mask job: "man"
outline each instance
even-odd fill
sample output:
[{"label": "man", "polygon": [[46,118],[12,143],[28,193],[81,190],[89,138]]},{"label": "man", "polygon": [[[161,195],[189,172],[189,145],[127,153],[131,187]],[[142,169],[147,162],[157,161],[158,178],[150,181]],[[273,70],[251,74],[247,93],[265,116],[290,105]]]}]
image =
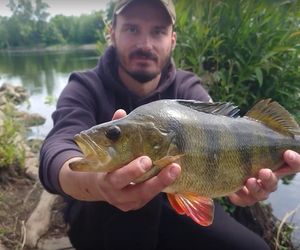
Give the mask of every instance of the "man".
[{"label": "man", "polygon": [[[53,193],[58,193],[66,197],[68,204],[66,210],[66,221],[70,225],[69,238],[76,249],[188,249],[192,247],[198,249],[268,249],[266,243],[257,236],[231,218],[217,204],[214,223],[208,227],[201,227],[186,216],[178,215],[169,205],[161,191],[173,182],[180,173],[180,165],[172,164],[164,169],[155,177],[138,185],[129,184],[152,167],[151,160],[146,156],[140,157],[122,168],[110,173],[79,173],[70,170],[69,163],[83,156],[73,140],[75,134],[94,125],[122,117],[138,106],[159,99],[176,98],[209,101],[210,97],[202,87],[199,79],[191,73],[176,69],[171,59],[172,52],[176,44],[176,34],[173,29],[176,17],[173,2],[169,0],[120,0],[116,4],[112,29],[110,34],[112,44],[100,59],[97,67],[89,71],[73,73],[70,77],[69,83],[63,91],[58,101],[57,108],[53,115],[54,126],[47,137],[41,150],[40,169],[40,179],[47,190]],[[229,197],[234,204],[243,206],[252,204],[267,197],[277,186],[277,177],[283,174],[297,172],[300,168],[300,155],[288,150],[285,155],[287,166],[277,173],[273,173],[268,169],[261,170],[257,178],[250,178],[243,189]]]}]

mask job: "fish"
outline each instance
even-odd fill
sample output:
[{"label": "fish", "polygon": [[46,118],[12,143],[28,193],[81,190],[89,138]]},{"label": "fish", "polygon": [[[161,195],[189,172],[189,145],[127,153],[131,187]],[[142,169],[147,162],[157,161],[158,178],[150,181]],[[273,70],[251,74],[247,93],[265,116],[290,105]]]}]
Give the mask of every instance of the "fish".
[{"label": "fish", "polygon": [[283,154],[288,148],[300,153],[300,128],[293,116],[282,106],[277,102],[270,99],[264,99],[256,103],[245,115],[241,117],[239,108],[228,102],[220,102],[208,103],[193,100],[167,99],[152,102],[138,107],[121,119],[109,121],[92,127],[75,135],[74,139],[85,157],[71,163],[70,167],[73,171],[90,172],[110,172],[120,168],[140,156],[147,155],[152,159],[152,168],[142,176],[133,181],[133,184],[143,182],[156,175],[165,167],[172,163],[178,163],[181,167],[181,173],[174,183],[163,190],[166,194],[171,205],[177,213],[188,216],[198,224],[202,226],[208,226],[212,224],[214,216],[214,204],[213,199],[226,196],[242,188],[248,178],[257,176],[260,169],[269,168],[274,171],[284,164]]}]

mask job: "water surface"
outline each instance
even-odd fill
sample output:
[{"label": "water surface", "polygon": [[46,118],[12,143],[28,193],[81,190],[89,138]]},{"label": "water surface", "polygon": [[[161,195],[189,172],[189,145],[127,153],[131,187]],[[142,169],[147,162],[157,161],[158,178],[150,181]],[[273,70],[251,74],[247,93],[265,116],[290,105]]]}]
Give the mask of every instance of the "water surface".
[{"label": "water surface", "polygon": [[[93,67],[97,64],[98,56],[95,50],[73,50],[69,51],[34,52],[6,52],[0,53],[0,85],[7,83],[24,86],[29,93],[30,97],[29,102],[25,104],[20,108],[28,110],[31,112],[42,114],[46,119],[46,123],[43,125],[33,129],[33,135],[36,137],[44,138],[52,127],[51,115],[55,108],[55,101],[67,83],[70,73],[74,71],[87,69]],[[49,99],[55,100],[50,104],[46,104]]]}]

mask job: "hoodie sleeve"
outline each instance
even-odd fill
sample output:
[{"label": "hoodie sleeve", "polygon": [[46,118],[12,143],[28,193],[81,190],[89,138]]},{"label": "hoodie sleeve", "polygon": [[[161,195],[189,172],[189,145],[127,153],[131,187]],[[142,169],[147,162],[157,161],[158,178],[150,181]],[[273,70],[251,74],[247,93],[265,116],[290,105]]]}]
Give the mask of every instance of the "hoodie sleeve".
[{"label": "hoodie sleeve", "polygon": [[40,158],[39,175],[41,182],[48,192],[55,193],[64,194],[59,184],[59,172],[64,162],[71,158],[83,155],[73,140],[75,134],[96,124],[96,114],[97,98],[94,97],[95,93],[90,83],[86,81],[78,74],[72,74],[70,77],[69,82],[62,92],[58,100],[56,110],[52,115],[53,123],[53,127],[52,129],[45,139],[40,151]]}]

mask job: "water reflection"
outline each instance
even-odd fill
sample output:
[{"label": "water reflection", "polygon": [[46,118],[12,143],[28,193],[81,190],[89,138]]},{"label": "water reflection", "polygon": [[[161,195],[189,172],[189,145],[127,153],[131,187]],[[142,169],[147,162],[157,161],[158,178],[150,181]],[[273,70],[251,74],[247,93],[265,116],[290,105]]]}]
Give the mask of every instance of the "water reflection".
[{"label": "water reflection", "polygon": [[83,70],[88,68],[92,68],[97,64],[98,56],[95,50],[74,50],[72,51],[38,52],[17,52],[12,53],[4,52],[0,53],[0,85],[7,83],[24,86],[30,94],[29,105],[23,105],[20,109],[26,109],[32,112],[41,114],[46,118],[46,122],[44,125],[34,128],[32,132],[32,136],[44,138],[46,136],[52,127],[51,115],[55,108],[55,104],[50,105],[45,103],[47,96],[52,96],[57,98],[66,84],[69,76],[72,71]]},{"label": "water reflection", "polygon": [[79,70],[94,67],[97,61],[97,55],[95,51],[89,50],[78,50],[80,51],[33,52],[23,52],[15,53],[4,52],[0,53],[0,69],[1,83],[5,80],[14,82],[18,79],[21,85],[23,85],[31,94],[40,93],[44,90],[46,90],[47,95],[51,95],[55,94],[55,89],[57,86],[57,79],[60,74],[66,75],[75,70]]},{"label": "water reflection", "polygon": [[270,198],[266,201],[271,202],[274,214],[277,218],[282,219],[293,210],[296,210],[294,214],[289,218],[288,217],[287,222],[291,222],[295,227],[292,237],[294,243],[298,248],[295,249],[300,249],[300,197],[299,193],[300,187],[300,174],[293,177],[293,179],[289,185],[282,184],[278,186],[278,190],[270,195]]}]

